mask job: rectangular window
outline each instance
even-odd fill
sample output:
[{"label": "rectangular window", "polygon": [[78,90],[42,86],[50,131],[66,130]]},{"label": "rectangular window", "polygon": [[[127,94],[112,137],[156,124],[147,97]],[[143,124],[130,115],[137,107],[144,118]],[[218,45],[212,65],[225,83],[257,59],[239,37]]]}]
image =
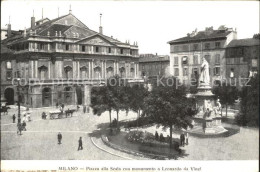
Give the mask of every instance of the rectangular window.
[{"label": "rectangular window", "polygon": [[198,68],[193,68],[192,70],[192,74],[195,75],[199,74],[198,73]]},{"label": "rectangular window", "polygon": [[258,66],[257,63],[258,60],[256,59],[252,59],[252,67],[257,67]]},{"label": "rectangular window", "polygon": [[182,46],[183,50],[184,51],[188,51],[189,47],[188,49],[188,45],[184,45]]},{"label": "rectangular window", "polygon": [[234,62],[235,64],[239,64],[240,62],[240,58],[238,57],[239,58],[234,58]]},{"label": "rectangular window", "polygon": [[6,80],[11,80],[12,78],[12,71],[11,70],[7,70],[6,73]]},{"label": "rectangular window", "polygon": [[188,57],[186,56],[185,55],[182,59],[182,63],[183,65],[187,65],[188,63]]},{"label": "rectangular window", "polygon": [[174,52],[178,52],[179,50],[179,46],[174,46]]},{"label": "rectangular window", "polygon": [[174,65],[177,66],[178,64],[178,57],[174,57]]},{"label": "rectangular window", "polygon": [[[108,48],[108,53],[111,53],[111,47]],[[131,50],[130,53],[131,55]]]},{"label": "rectangular window", "polygon": [[205,55],[204,57],[209,64],[210,64],[210,55]]},{"label": "rectangular window", "polygon": [[188,68],[184,68],[183,71],[183,76],[188,76]]},{"label": "rectangular window", "polygon": [[193,49],[194,51],[198,50],[198,44],[193,44]]},{"label": "rectangular window", "polygon": [[219,76],[220,74],[220,67],[215,67],[214,70],[214,74],[215,76]]},{"label": "rectangular window", "polygon": [[205,49],[210,49],[210,43],[205,43],[204,45]]},{"label": "rectangular window", "polygon": [[174,68],[174,76],[179,76],[179,69],[178,68]]},{"label": "rectangular window", "polygon": [[69,51],[69,44],[66,44],[65,46],[65,50],[68,51]]},{"label": "rectangular window", "polygon": [[195,55],[193,57],[193,64],[198,64],[198,57],[199,56]]},{"label": "rectangular window", "polygon": [[86,49],[84,45],[82,45],[82,52],[85,52],[85,48]]},{"label": "rectangular window", "polygon": [[123,54],[123,49],[120,49],[120,54]]},{"label": "rectangular window", "polygon": [[220,54],[216,54],[215,59],[215,64],[220,64]]},{"label": "rectangular window", "polygon": [[220,42],[215,42],[215,48],[220,48]]},{"label": "rectangular window", "polygon": [[99,52],[99,47],[96,47],[95,50],[95,52]]}]

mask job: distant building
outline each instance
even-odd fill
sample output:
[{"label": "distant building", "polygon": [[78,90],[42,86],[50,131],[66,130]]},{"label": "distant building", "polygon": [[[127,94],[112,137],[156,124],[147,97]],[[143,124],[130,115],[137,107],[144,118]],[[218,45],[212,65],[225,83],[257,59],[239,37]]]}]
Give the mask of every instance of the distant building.
[{"label": "distant building", "polygon": [[139,71],[144,78],[144,76],[149,77],[162,76],[169,75],[168,69],[170,64],[169,57],[168,55],[164,55],[144,54],[140,54],[139,63]]},{"label": "distant building", "polygon": [[226,49],[226,78],[229,79],[236,79],[237,84],[239,82],[238,78],[247,78],[253,76],[256,72],[257,74],[259,66],[260,48],[260,40],[258,39],[250,38],[248,39],[242,39],[232,40],[228,45]]},{"label": "distant building", "polygon": [[111,76],[118,75],[131,81],[140,80],[139,67],[139,56],[137,43],[133,44],[125,43],[111,37],[104,35],[102,26],[99,27],[99,32],[90,29],[83,23],[73,15],[70,10],[69,14],[50,20],[47,18],[35,21],[35,17],[31,17],[31,27],[24,30],[15,35],[11,30],[11,24],[8,24],[8,30],[3,35],[7,34],[7,38],[2,41],[1,50],[1,97],[5,97],[8,104],[14,104],[18,99],[17,93],[18,89],[17,85],[12,84],[17,78],[21,78],[27,82],[20,88],[20,101],[22,105],[26,105],[32,107],[42,107],[55,106],[56,103],[72,105],[79,104],[90,105],[90,99],[91,87],[101,85]]},{"label": "distant building", "polygon": [[179,78],[181,82],[185,83],[191,81],[191,79],[198,79],[201,70],[200,68],[201,62],[203,57],[208,61],[210,70],[210,76],[211,82],[216,80],[220,80],[226,76],[225,59],[225,49],[232,40],[237,38],[237,34],[236,30],[222,26],[215,30],[211,27],[207,28],[203,31],[197,31],[197,29],[191,33],[187,34],[187,36],[167,42],[170,44],[170,74],[175,76]]}]

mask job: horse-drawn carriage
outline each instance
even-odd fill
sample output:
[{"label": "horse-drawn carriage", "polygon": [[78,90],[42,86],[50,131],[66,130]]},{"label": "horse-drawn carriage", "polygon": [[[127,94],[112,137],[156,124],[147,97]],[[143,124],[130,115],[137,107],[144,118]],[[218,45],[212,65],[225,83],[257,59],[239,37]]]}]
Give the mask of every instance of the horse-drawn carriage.
[{"label": "horse-drawn carriage", "polygon": [[[50,111],[49,114],[50,119],[60,119],[66,117],[66,118],[70,116],[71,118],[73,115],[73,113],[77,110],[75,109],[68,110],[70,109],[64,111],[58,110],[54,111]],[[45,118],[46,120],[46,115]]]}]

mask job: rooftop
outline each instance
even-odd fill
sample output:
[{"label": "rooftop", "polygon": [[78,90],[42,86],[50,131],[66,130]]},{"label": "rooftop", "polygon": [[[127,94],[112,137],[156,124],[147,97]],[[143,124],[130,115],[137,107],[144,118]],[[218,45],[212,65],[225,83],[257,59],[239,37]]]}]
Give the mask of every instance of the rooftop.
[{"label": "rooftop", "polygon": [[139,60],[139,62],[154,62],[158,61],[156,62],[163,61],[169,61],[169,56],[167,55],[162,55],[146,54],[141,54]]},{"label": "rooftop", "polygon": [[252,38],[249,38],[245,39],[239,39],[233,40],[229,43],[227,47],[229,48],[230,47],[238,47],[247,46],[251,46],[260,45],[260,40],[258,39]]},{"label": "rooftop", "polygon": [[221,26],[216,30],[214,30],[213,27],[206,28],[204,31],[198,31],[197,33],[197,29],[191,33],[188,33],[187,36],[177,39],[167,42],[170,44],[174,43],[178,43],[190,41],[197,41],[210,39],[219,38],[224,38],[228,35],[233,31],[233,29],[224,27],[225,26]]}]

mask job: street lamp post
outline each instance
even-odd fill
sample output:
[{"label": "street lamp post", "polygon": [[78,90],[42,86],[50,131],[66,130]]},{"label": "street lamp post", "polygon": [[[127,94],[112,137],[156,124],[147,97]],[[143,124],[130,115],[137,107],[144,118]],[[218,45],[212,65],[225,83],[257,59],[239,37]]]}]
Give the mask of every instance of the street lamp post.
[{"label": "street lamp post", "polygon": [[17,88],[18,94],[18,124],[22,123],[21,122],[21,118],[20,109],[20,78],[17,78],[18,84]]}]

